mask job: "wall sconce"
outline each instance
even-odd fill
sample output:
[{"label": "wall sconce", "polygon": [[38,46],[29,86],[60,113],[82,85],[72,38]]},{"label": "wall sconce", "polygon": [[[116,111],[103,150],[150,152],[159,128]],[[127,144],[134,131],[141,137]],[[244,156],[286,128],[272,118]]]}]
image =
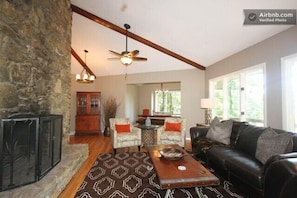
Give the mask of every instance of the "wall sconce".
[{"label": "wall sconce", "polygon": [[215,99],[206,98],[202,98],[200,102],[201,102],[201,109],[205,109],[205,124],[210,125],[212,118],[212,108],[216,107],[215,106]]}]

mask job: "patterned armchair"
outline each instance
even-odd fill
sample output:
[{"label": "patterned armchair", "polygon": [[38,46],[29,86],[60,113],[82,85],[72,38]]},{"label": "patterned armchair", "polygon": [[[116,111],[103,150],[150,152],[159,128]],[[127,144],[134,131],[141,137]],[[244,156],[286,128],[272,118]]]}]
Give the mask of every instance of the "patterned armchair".
[{"label": "patterned armchair", "polygon": [[115,154],[117,148],[122,148],[127,147],[138,146],[138,150],[140,151],[141,141],[141,129],[133,126],[130,122],[129,118],[110,118],[110,122],[111,138],[113,148]]},{"label": "patterned armchair", "polygon": [[158,145],[167,144],[177,144],[182,147],[184,148],[185,146],[185,139],[186,125],[186,121],[184,118],[180,118],[168,117],[169,118],[165,118],[164,125],[158,128],[157,131],[157,141]]}]

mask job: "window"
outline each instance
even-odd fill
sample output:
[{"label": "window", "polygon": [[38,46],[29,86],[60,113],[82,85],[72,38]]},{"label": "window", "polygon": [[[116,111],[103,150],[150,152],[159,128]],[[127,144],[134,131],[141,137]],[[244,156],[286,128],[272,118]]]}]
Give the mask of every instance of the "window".
[{"label": "window", "polygon": [[154,112],[159,113],[172,114],[176,115],[180,115],[181,113],[181,92],[178,90],[169,90],[167,91],[155,91],[153,94],[154,103],[153,101],[154,107]]},{"label": "window", "polygon": [[252,124],[259,126],[265,126],[265,120],[264,115],[265,109],[264,100],[265,102],[264,85],[264,70],[265,64],[261,64],[244,70],[211,80],[209,81],[210,97],[216,99],[216,107],[213,113],[221,119],[232,119],[242,121],[247,121]]},{"label": "window", "polygon": [[290,131],[297,131],[297,103],[296,105],[297,99],[297,92],[295,91],[297,87],[297,54],[295,54],[290,56],[282,58],[281,63],[282,61],[282,99],[283,129]]}]

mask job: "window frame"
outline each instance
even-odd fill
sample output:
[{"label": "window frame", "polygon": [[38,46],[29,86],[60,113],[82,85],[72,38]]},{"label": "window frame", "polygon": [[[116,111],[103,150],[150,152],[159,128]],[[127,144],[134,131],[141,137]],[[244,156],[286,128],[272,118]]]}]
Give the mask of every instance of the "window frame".
[{"label": "window frame", "polygon": [[[297,53],[296,53],[281,58],[281,69],[282,97],[282,127],[285,131],[286,130],[294,132],[297,132],[297,121],[295,121],[297,118],[296,105],[297,107],[297,96],[293,96],[294,97],[295,97],[294,101],[292,101],[292,95],[290,94],[297,94],[295,93],[288,90],[291,90],[297,87],[294,83],[290,82],[287,82],[293,80],[294,78],[295,77],[289,75],[292,74],[291,68],[284,68],[288,66],[293,67],[295,66],[293,65],[288,65],[290,64],[286,62],[289,61],[297,62]],[[295,107],[295,111],[296,112],[292,113],[291,109]],[[294,114],[293,116],[291,115]]]},{"label": "window frame", "polygon": [[[152,96],[152,108],[154,113],[159,114],[164,114],[177,115],[177,116],[181,115],[181,101],[180,104],[180,112],[178,113],[173,112],[161,111],[156,111],[157,108],[156,107],[157,103],[156,105],[156,99],[157,101],[156,96],[157,98],[156,93],[158,91],[153,91]],[[180,102],[181,100],[181,90],[177,89],[168,89],[165,94],[167,94],[171,92],[179,92],[180,96]]]},{"label": "window frame", "polygon": [[[244,69],[229,73],[209,80],[209,94],[210,98],[215,98],[213,87],[215,83],[219,81],[223,81],[223,87],[226,87],[226,81],[229,79],[237,77],[239,78],[239,89],[242,89],[243,85],[244,87],[246,81],[242,79],[249,73],[247,72],[252,72],[261,69],[263,72],[263,125],[266,126],[267,124],[267,118],[266,103],[267,105],[266,98],[266,63],[261,63],[254,66],[251,66]],[[243,91],[240,91],[239,96],[239,106],[240,110],[239,114],[239,121],[245,121],[247,120],[245,116],[246,115],[241,115],[241,112],[246,112],[245,107],[245,101],[246,99],[245,94],[247,94]],[[230,114],[228,115],[227,116],[228,112],[224,111],[226,105],[223,101],[223,117],[220,119],[235,119],[231,117],[230,118]],[[225,92],[228,90],[224,89],[223,91]],[[214,114],[212,115],[215,115],[215,111]]]}]

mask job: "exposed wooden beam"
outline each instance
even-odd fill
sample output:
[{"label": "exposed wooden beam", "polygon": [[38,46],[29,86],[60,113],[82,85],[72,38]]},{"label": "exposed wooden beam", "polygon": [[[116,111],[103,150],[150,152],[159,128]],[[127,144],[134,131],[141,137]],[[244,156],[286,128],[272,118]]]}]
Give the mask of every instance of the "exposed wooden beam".
[{"label": "exposed wooden beam", "polygon": [[96,79],[96,76],[92,71],[86,64],[79,56],[71,46],[71,53],[81,65],[89,74],[94,76]]},{"label": "exposed wooden beam", "polygon": [[[163,47],[150,41],[131,32],[128,32],[128,37],[129,37],[144,44],[164,53],[177,59],[193,66],[199,69],[204,70],[205,70],[205,67],[197,63],[182,56]],[[120,33],[124,35],[126,35],[126,30],[120,27],[101,18],[78,7],[74,5],[71,5],[72,11],[77,13],[95,22],[104,26]]]}]

